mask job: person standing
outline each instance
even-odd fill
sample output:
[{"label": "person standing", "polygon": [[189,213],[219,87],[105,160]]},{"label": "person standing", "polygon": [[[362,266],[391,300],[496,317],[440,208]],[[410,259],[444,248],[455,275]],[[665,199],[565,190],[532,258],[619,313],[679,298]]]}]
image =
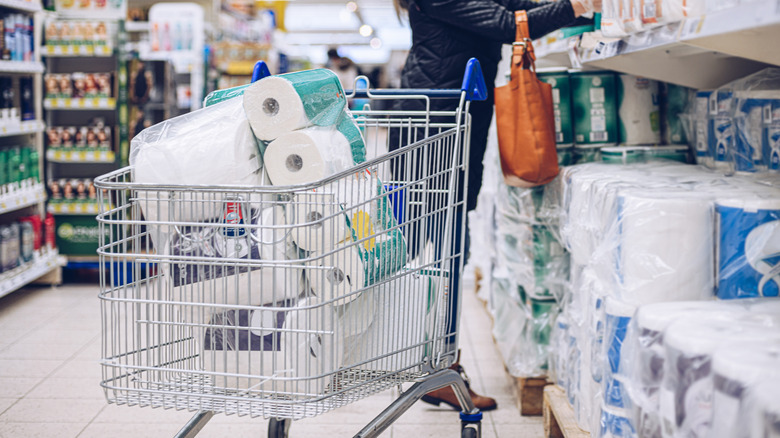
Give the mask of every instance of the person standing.
[{"label": "person standing", "polygon": [[[530,38],[536,39],[548,33],[571,24],[584,13],[601,10],[601,0],[563,0],[538,2],[531,0],[394,0],[397,14],[407,14],[412,32],[412,44],[401,75],[401,88],[434,89],[460,89],[466,64],[470,58],[475,58],[480,62],[489,95],[485,101],[470,102],[471,128],[468,174],[461,178],[456,197],[470,211],[475,209],[483,175],[482,162],[486,147],[488,131],[493,115],[495,81],[503,44],[513,44],[516,34],[515,11],[527,10]],[[468,233],[463,233],[462,213],[461,209],[455,213],[457,218],[453,228],[453,248],[459,248],[461,234],[465,235],[463,260],[456,256],[450,267],[450,289],[453,293],[450,302],[449,333],[455,333],[460,264],[468,257]],[[460,411],[460,406],[451,388],[447,387],[425,395],[422,400],[437,405],[445,403]],[[498,405],[493,398],[478,395],[469,387],[472,400],[479,409],[485,411],[495,409]],[[398,100],[393,107],[397,110],[408,111],[425,110],[425,102],[417,100]],[[431,100],[430,111],[451,111],[456,105],[450,100]],[[391,136],[389,149],[394,150],[406,145],[402,135]],[[428,238],[440,244],[443,230],[427,230]],[[403,180],[406,166],[395,166],[394,172],[397,179]],[[468,186],[465,194],[462,185],[462,179],[467,179]],[[466,375],[457,361],[453,368]]]}]

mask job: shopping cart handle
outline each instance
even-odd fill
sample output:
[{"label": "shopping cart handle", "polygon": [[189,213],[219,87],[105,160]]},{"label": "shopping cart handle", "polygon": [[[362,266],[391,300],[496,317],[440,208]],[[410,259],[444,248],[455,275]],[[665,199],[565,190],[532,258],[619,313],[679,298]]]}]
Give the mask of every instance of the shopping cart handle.
[{"label": "shopping cart handle", "polygon": [[[433,99],[442,98],[440,99],[448,98],[452,99],[459,98],[464,91],[466,94],[466,100],[475,101],[483,101],[487,99],[487,89],[479,62],[476,58],[471,58],[467,64],[463,82],[460,90],[456,89],[374,89],[370,90],[370,95],[379,97],[388,96],[390,97],[395,96],[422,95]],[[365,89],[358,89],[354,91],[354,98],[369,98],[369,92]],[[352,96],[353,90],[344,90],[348,96]]]},{"label": "shopping cart handle", "polygon": [[251,80],[252,83],[269,76],[271,76],[270,70],[265,62],[261,60],[256,63],[253,69],[253,72]]}]

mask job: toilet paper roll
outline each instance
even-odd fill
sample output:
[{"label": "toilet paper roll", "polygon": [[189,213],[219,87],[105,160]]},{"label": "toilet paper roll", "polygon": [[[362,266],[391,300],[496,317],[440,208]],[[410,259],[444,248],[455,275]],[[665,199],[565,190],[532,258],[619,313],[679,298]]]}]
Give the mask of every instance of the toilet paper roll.
[{"label": "toilet paper roll", "polygon": [[707,195],[692,194],[673,190],[669,191],[626,191],[620,195],[618,208],[619,228],[618,266],[622,288],[622,297],[625,301],[636,304],[647,304],[656,302],[706,299],[713,295],[714,285],[713,258],[714,252],[713,231],[713,213],[712,202]]},{"label": "toilet paper roll", "polygon": [[287,222],[290,227],[293,241],[303,250],[318,252],[328,252],[334,249],[336,245],[342,244],[351,237],[351,229],[348,224],[347,218],[342,212],[337,196],[333,193],[316,191],[295,194],[293,200],[287,209]]},{"label": "toilet paper roll", "polygon": [[726,317],[722,316],[718,317],[694,315],[674,322],[668,327],[664,335],[664,350],[665,354],[664,375],[659,397],[659,411],[661,415],[663,436],[679,436],[708,437],[711,431],[713,386],[712,375],[712,357],[717,350],[737,345],[754,345],[759,346],[769,341],[776,342],[780,339],[780,331],[775,321],[764,316],[738,313]]},{"label": "toilet paper roll", "polygon": [[741,420],[747,416],[747,405],[749,401],[749,391],[768,382],[775,382],[780,381],[780,343],[773,343],[769,342],[761,346],[736,346],[719,350],[713,355],[713,366],[714,384],[712,438],[726,438],[746,436],[746,422]]},{"label": "toilet paper roll", "polygon": [[312,255],[313,260],[306,264],[306,274],[312,294],[321,302],[335,300],[334,305],[341,305],[349,302],[360,296],[356,292],[367,286],[364,262],[360,252],[354,244],[344,244],[336,247],[331,253],[322,256]]},{"label": "toilet paper roll", "polygon": [[268,144],[264,156],[264,162],[270,178],[274,185],[281,186],[305,184],[315,182],[348,169],[354,165],[348,141],[341,133],[336,130],[324,128],[309,128],[285,134]]},{"label": "toilet paper roll", "polygon": [[719,298],[726,299],[765,296],[777,296],[780,289],[780,266],[777,255],[780,251],[780,200],[776,197],[761,199],[753,196],[752,199],[739,199],[719,200],[716,204],[718,244],[718,258],[717,293]]},{"label": "toilet paper roll", "polygon": [[281,387],[284,392],[291,392],[295,394],[313,396],[326,393],[334,379],[333,373],[339,369],[343,346],[340,334],[335,330],[338,326],[333,324],[336,319],[334,307],[330,305],[316,305],[312,299],[302,299],[287,314],[283,326],[284,334],[282,338],[285,359],[278,367],[283,368],[278,374],[282,377],[293,380],[285,382],[277,387]]},{"label": "toilet paper roll", "polygon": [[603,438],[631,438],[637,435],[629,420],[628,414],[625,410],[603,405],[600,418],[599,436]]},{"label": "toilet paper roll", "polygon": [[267,141],[274,140],[285,134],[311,125],[324,126],[334,125],[342,114],[346,105],[346,98],[337,76],[331,71],[324,69],[316,69],[263,78],[249,86],[244,93],[244,109],[256,138]]}]

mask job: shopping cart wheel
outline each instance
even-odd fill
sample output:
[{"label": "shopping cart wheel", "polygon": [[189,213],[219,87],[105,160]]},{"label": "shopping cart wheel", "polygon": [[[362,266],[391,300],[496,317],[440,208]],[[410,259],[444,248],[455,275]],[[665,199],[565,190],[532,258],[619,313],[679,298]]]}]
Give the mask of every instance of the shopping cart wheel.
[{"label": "shopping cart wheel", "polygon": [[269,422],[268,433],[268,438],[287,438],[292,421],[293,420],[282,418],[271,418]]},{"label": "shopping cart wheel", "polygon": [[477,429],[471,427],[467,427],[463,429],[462,430],[461,438],[478,438],[478,433]]}]

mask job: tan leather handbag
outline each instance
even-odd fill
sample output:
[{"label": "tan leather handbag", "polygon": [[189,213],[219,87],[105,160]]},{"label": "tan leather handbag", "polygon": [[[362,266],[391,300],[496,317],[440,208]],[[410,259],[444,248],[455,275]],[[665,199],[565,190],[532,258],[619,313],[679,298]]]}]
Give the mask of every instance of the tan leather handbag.
[{"label": "tan leather handbag", "polygon": [[552,87],[538,79],[536,75],[534,50],[529,36],[527,15],[525,11],[516,11],[516,40],[513,46],[510,82],[506,85],[495,89],[496,116],[500,158],[506,185],[518,187],[534,187],[548,183],[559,173],[555,139],[555,124],[552,97]]}]

